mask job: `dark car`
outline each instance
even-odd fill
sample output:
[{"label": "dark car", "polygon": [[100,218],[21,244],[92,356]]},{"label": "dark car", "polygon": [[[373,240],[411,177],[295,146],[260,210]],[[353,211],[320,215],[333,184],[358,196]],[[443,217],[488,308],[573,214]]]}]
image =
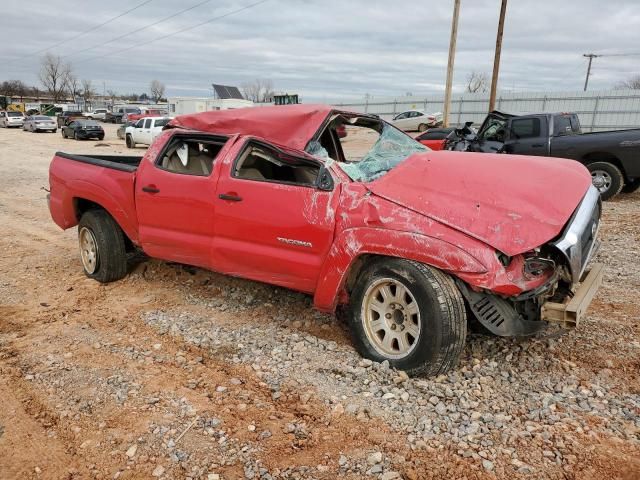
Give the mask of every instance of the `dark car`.
[{"label": "dark car", "polygon": [[582,133],[578,116],[574,113],[542,113],[522,115],[515,115],[494,111],[486,117],[476,136],[469,129],[470,122],[447,138],[447,150],[557,157],[576,160],[585,165],[591,173],[594,186],[599,190],[604,201],[623,191],[630,192],[640,188],[640,129]]},{"label": "dark car", "polygon": [[78,111],[64,111],[57,116],[57,124],[59,128],[69,124],[74,120],[84,118],[82,112]]},{"label": "dark car", "polygon": [[74,138],[77,140],[83,139],[96,138],[99,140],[103,140],[105,135],[103,128],[94,120],[75,120],[61,129],[62,138]]}]

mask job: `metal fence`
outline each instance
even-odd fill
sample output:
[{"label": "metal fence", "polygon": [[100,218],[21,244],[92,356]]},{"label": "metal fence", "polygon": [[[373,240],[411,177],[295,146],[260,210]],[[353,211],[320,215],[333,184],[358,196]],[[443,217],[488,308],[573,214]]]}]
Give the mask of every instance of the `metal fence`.
[{"label": "metal fence", "polygon": [[[640,90],[606,90],[608,91],[573,92],[499,93],[496,102],[496,109],[509,113],[570,112],[578,113],[584,132],[618,129],[640,128]],[[401,112],[412,109],[419,109],[430,113],[443,112],[444,96],[421,97],[415,96],[366,98],[361,102],[342,103],[338,102],[327,102],[352,110],[379,115],[384,118],[389,119]],[[468,121],[480,124],[488,112],[488,94],[463,94],[453,96],[450,112],[450,125],[460,125]]]}]

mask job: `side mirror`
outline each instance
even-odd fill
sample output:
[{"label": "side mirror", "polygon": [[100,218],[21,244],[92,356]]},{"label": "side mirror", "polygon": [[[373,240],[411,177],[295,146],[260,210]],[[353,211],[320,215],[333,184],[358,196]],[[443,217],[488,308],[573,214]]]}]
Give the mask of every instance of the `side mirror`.
[{"label": "side mirror", "polygon": [[316,187],[320,190],[325,191],[332,191],[334,187],[334,182],[332,177],[326,167],[322,166],[320,169],[316,183]]}]

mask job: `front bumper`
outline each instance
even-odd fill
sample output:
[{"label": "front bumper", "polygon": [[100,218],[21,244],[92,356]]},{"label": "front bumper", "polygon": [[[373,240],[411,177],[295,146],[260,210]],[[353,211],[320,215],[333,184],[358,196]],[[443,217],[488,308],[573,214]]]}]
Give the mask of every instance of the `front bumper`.
[{"label": "front bumper", "polygon": [[593,264],[590,269],[584,272],[580,284],[574,293],[573,297],[569,298],[564,303],[546,302],[542,305],[541,315],[541,319],[548,322],[559,323],[566,327],[575,327],[586,312],[597,291],[602,284],[604,268],[602,264]]}]

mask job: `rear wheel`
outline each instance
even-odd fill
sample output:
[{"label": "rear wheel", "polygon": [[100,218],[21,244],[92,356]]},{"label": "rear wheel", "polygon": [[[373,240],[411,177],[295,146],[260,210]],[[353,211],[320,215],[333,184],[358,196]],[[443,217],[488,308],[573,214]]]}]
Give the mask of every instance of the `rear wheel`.
[{"label": "rear wheel", "polygon": [[464,301],[452,278],[431,267],[415,262],[400,259],[387,258],[374,261],[361,272],[352,293],[348,312],[354,344],[361,355],[379,362],[388,360],[391,366],[415,374],[437,375],[451,369],[456,365],[465,343],[467,323]]},{"label": "rear wheel", "polygon": [[624,178],[619,168],[611,163],[607,162],[597,162],[587,165],[587,167],[591,173],[593,185],[599,190],[602,200],[607,200],[619,194],[624,184]]},{"label": "rear wheel", "polygon": [[418,131],[421,132],[422,132],[426,131],[428,127],[427,126],[426,124],[420,124],[418,127]]},{"label": "rear wheel", "polygon": [[78,235],[81,261],[86,275],[102,283],[107,283],[123,278],[127,272],[127,262],[124,235],[121,229],[109,214],[103,210],[90,210],[83,214],[78,227]]}]

